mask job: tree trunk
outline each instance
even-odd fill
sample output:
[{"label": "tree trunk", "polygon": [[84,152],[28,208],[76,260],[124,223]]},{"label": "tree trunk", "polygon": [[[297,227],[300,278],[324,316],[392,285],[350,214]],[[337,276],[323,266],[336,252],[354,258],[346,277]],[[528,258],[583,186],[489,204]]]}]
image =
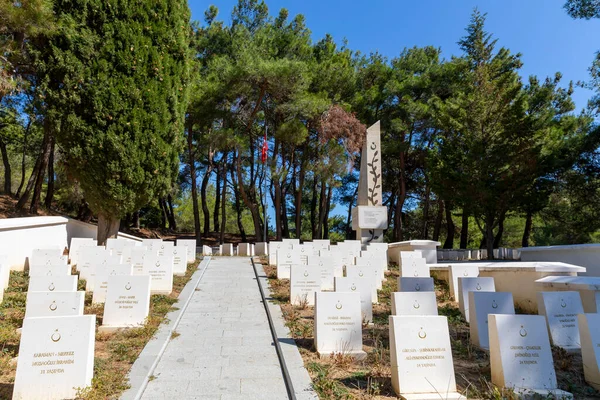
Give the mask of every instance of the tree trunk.
[{"label": "tree trunk", "polygon": [[323,239],[329,239],[329,216],[332,198],[332,194],[333,190],[332,186],[329,186],[327,197],[326,209],[324,222],[323,227],[324,225],[323,234]]},{"label": "tree trunk", "polygon": [[422,238],[423,240],[427,240],[428,236],[428,231],[429,223],[428,225],[429,220],[430,200],[430,194],[431,190],[429,185],[430,184],[426,183],[426,188],[423,207],[423,219],[422,234]]},{"label": "tree trunk", "polygon": [[226,199],[227,189],[226,168],[226,164],[223,164],[222,169],[223,176],[222,177],[222,182],[221,205],[221,210],[222,214],[221,219],[220,240],[220,244],[224,244],[224,237],[226,225],[227,218],[226,213]]},{"label": "tree trunk", "polygon": [[444,203],[441,199],[437,201],[438,205],[438,209],[435,221],[433,234],[432,239],[434,241],[439,241],[439,239],[444,211]]},{"label": "tree trunk", "polygon": [[302,219],[302,197],[306,171],[306,164],[308,156],[308,146],[306,141],[303,147],[302,159],[300,163],[300,169],[298,177],[298,185],[295,192],[295,222],[296,238],[300,238],[302,230],[301,231]]},{"label": "tree trunk", "polygon": [[493,223],[494,217],[492,216],[486,216],[485,228],[486,236],[485,234],[486,240],[486,244],[487,250],[488,260],[493,260],[494,258],[493,250],[494,248],[494,242]]},{"label": "tree trunk", "polygon": [[[219,216],[220,212],[221,194],[222,189],[221,188],[221,165],[217,163],[216,168],[216,179],[215,202],[213,215],[214,229],[215,232],[220,232]],[[223,158],[220,160],[223,161]]]},{"label": "tree trunk", "polygon": [[322,180],[321,185],[319,199],[318,225],[317,228],[317,236],[312,239],[322,239],[323,235],[322,233],[323,229],[324,217],[325,213],[326,201],[326,184],[325,180]]},{"label": "tree trunk", "polygon": [[42,157],[40,165],[36,178],[29,212],[32,214],[37,214],[39,206],[41,196],[42,186],[44,180],[45,174],[49,159],[51,147],[51,141],[50,122],[46,119],[44,122],[44,136],[42,148]]},{"label": "tree trunk", "polygon": [[[196,183],[197,176],[196,172],[195,159],[193,145],[193,135],[192,124],[190,121],[188,124],[187,144],[188,158],[188,163],[190,174],[191,190],[194,220],[194,228],[197,245],[201,243],[201,236],[200,219],[198,203],[197,182]],[[204,217],[205,219],[205,229],[208,221],[205,213]]]},{"label": "tree trunk", "polygon": [[524,229],[522,240],[522,247],[529,247],[529,241],[532,228],[532,218],[533,214],[531,211],[527,211],[525,228]]},{"label": "tree trunk", "polygon": [[237,224],[241,237],[243,243],[247,243],[247,238],[245,230],[243,226],[242,219],[242,212],[239,197],[239,191],[237,190],[237,186],[233,169],[231,169],[231,179],[234,197],[234,204],[236,212],[236,220]]},{"label": "tree trunk", "polygon": [[132,227],[139,230],[140,228],[140,224],[139,211],[135,211],[132,216]]},{"label": "tree trunk", "polygon": [[401,184],[400,192],[397,198],[396,206],[394,212],[394,228],[393,233],[394,241],[402,241],[403,237],[402,209],[406,198],[406,191],[404,185]]},{"label": "tree trunk", "polygon": [[19,198],[25,181],[26,169],[26,161],[27,145],[27,141],[31,125],[31,118],[27,125],[27,127],[24,133],[23,144],[23,148],[21,166],[21,178],[19,186],[17,191],[14,198]]},{"label": "tree trunk", "polygon": [[455,226],[452,217],[452,206],[450,201],[445,201],[446,205],[445,209],[446,215],[447,235],[446,240],[443,247],[445,249],[452,249],[453,247],[455,231]]},{"label": "tree trunk", "polygon": [[105,246],[108,238],[116,238],[118,234],[118,231],[120,223],[120,219],[100,214],[98,216],[97,239],[97,244],[100,246]]},{"label": "tree trunk", "polygon": [[493,243],[493,247],[497,249],[498,248],[499,248],[501,243],[504,229],[504,224],[506,213],[503,212],[500,217],[498,221],[498,231],[494,239]]},{"label": "tree trunk", "polygon": [[280,182],[278,177],[277,179],[273,179],[274,192],[275,196],[274,200],[275,222],[276,238],[277,242],[282,240],[282,198],[281,187]]},{"label": "tree trunk", "polygon": [[460,249],[466,249],[468,245],[468,235],[469,219],[469,215],[468,211],[464,206],[463,208],[462,219],[461,223],[460,244]]},{"label": "tree trunk", "polygon": [[54,193],[55,182],[54,163],[55,143],[55,139],[51,137],[51,147],[49,156],[48,167],[48,175],[47,180],[48,178],[47,190],[44,205],[46,209],[51,210]]},{"label": "tree trunk", "polygon": [[[176,221],[174,214],[173,203],[172,195],[168,193],[166,204],[167,215],[169,223],[169,229],[175,231],[177,230],[177,226]],[[197,210],[197,205],[195,206],[196,210]]]},{"label": "tree trunk", "polygon": [[209,182],[210,174],[212,174],[213,169],[212,158],[209,161],[209,166],[208,166],[202,181],[201,188],[201,199],[204,223],[204,237],[208,238],[210,231],[210,212],[208,206],[206,193],[207,187]]},{"label": "tree trunk", "polygon": [[[352,234],[351,218],[352,214],[352,207],[355,201],[351,200],[350,201],[348,207],[347,215],[346,228],[346,239],[350,239]],[[357,195],[358,191],[358,186],[357,186],[351,199],[355,199]]]},{"label": "tree trunk", "polygon": [[282,189],[282,199],[283,199],[281,207],[281,215],[283,228],[282,231],[282,236],[288,238],[290,238],[290,234],[288,221],[287,214],[287,202],[285,201],[286,197],[286,191]]},{"label": "tree trunk", "polygon": [[8,195],[12,194],[11,182],[12,178],[12,173],[5,142],[0,138],[0,151],[1,151],[4,168],[4,193]]},{"label": "tree trunk", "polygon": [[313,180],[312,195],[310,207],[310,211],[311,233],[311,238],[315,238],[317,226],[316,221],[317,194],[317,177],[315,176]]},{"label": "tree trunk", "polygon": [[166,205],[163,198],[159,196],[158,200],[159,206],[161,210],[161,229],[166,229],[167,219],[167,214]]}]

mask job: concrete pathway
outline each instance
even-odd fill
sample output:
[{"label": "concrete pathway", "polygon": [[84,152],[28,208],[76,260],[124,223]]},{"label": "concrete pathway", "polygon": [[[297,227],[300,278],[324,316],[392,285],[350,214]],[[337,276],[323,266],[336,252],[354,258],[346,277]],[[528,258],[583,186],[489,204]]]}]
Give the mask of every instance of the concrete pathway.
[{"label": "concrete pathway", "polygon": [[154,379],[149,382],[142,396],[143,400],[176,399],[188,400],[195,399],[243,400],[262,399],[284,400],[288,397],[280,366],[250,259],[241,257],[215,257],[208,266],[176,330],[180,335],[170,341],[154,373]]}]

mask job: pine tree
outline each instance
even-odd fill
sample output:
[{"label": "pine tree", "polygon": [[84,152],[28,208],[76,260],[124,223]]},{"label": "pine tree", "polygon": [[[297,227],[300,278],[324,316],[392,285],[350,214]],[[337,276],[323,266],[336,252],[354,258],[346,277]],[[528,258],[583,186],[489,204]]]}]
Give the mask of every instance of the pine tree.
[{"label": "pine tree", "polygon": [[40,52],[38,63],[41,77],[41,87],[47,109],[46,116],[52,125],[68,174],[79,182],[90,207],[99,216],[98,242],[102,243],[118,231],[119,221],[125,214],[136,210],[158,196],[165,194],[177,177],[180,151],[183,147],[184,113],[187,106],[189,58],[190,15],[186,0],[139,0],[135,1],[113,0],[83,0],[79,1],[57,0],[53,7],[59,23],[58,30]]}]

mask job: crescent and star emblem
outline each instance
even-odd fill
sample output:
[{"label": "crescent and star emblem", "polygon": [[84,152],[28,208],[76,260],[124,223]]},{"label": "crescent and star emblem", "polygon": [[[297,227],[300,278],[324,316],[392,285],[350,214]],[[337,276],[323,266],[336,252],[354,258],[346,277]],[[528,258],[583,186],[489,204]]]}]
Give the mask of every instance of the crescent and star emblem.
[{"label": "crescent and star emblem", "polygon": [[353,284],[351,287],[352,292],[353,291],[356,291],[356,286]]},{"label": "crescent and star emblem", "polygon": [[375,142],[372,142],[370,146],[371,151],[372,150],[376,150],[377,146],[376,146]]},{"label": "crescent and star emblem", "polygon": [[56,343],[57,342],[61,340],[61,335],[58,331],[58,329],[56,329],[54,333],[51,336],[51,340]]},{"label": "crescent and star emblem", "polygon": [[338,302],[335,307],[337,308],[335,309],[341,310],[343,306],[342,305],[339,301]]},{"label": "crescent and star emblem", "polygon": [[305,269],[304,276],[304,277],[308,277],[309,275],[309,274]]},{"label": "crescent and star emblem", "polygon": [[414,305],[413,303],[413,308],[418,309],[420,308],[420,303],[419,305],[418,301],[415,300]]},{"label": "crescent and star emblem", "polygon": [[48,287],[49,292],[50,291],[54,291],[55,290],[55,286],[52,282]]},{"label": "crescent and star emblem", "polygon": [[417,283],[415,286],[415,290],[418,291],[422,290],[421,289],[420,284]]},{"label": "crescent and star emblem", "polygon": [[57,305],[55,301],[54,301],[50,304],[49,308],[51,311],[55,311],[57,309]]},{"label": "crescent and star emblem", "polygon": [[424,331],[422,327],[418,334],[419,338],[424,339],[428,336],[427,335],[425,331]]},{"label": "crescent and star emblem", "polygon": [[494,299],[492,303],[492,308],[495,309],[499,308],[498,307],[498,305]]},{"label": "crescent and star emblem", "polygon": [[528,333],[527,334],[526,328],[525,330],[523,326],[521,326],[521,328],[519,332],[520,336],[522,337],[526,337]]},{"label": "crescent and star emblem", "polygon": [[128,292],[132,287],[130,283],[129,281],[125,286],[125,288]]},{"label": "crescent and star emblem", "polygon": [[478,283],[477,282],[476,289],[478,291],[482,290],[481,289],[481,285]]}]

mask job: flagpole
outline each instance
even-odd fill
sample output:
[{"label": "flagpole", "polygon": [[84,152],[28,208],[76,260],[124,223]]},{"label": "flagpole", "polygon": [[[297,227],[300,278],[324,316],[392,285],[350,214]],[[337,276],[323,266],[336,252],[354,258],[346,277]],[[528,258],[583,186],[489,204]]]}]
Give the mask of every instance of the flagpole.
[{"label": "flagpole", "polygon": [[[267,165],[266,160],[268,157],[268,153],[266,158],[265,156],[264,169],[264,192],[263,197],[264,195],[263,203],[264,225],[264,239],[265,243],[269,243],[268,236],[268,228],[267,205],[267,192],[268,188],[267,181]],[[268,127],[265,123],[265,144],[267,139],[267,131]]]}]

